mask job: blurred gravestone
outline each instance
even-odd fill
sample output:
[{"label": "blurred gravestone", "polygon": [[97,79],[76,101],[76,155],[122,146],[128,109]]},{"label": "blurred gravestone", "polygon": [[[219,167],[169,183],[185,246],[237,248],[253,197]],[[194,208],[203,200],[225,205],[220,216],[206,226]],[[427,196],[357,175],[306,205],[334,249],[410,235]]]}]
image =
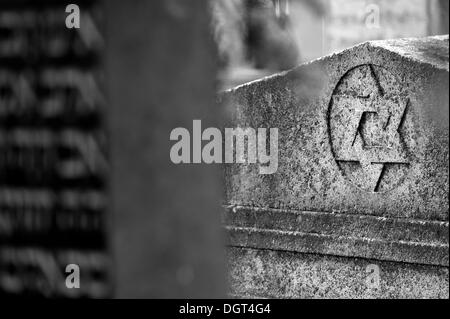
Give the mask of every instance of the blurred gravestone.
[{"label": "blurred gravestone", "polygon": [[175,142],[168,139],[173,128],[182,127],[191,131],[193,119],[200,119],[204,127],[218,127],[220,114],[215,107],[216,61],[214,45],[209,25],[208,2],[203,0],[187,1],[182,0],[160,1],[116,1],[106,2],[108,22],[107,35],[109,42],[107,66],[110,106],[112,178],[112,205],[114,213],[113,240],[117,296],[142,298],[149,297],[197,297],[210,298],[222,296],[222,286],[224,279],[220,228],[221,177],[219,167],[203,164],[173,164],[169,156],[171,147]]},{"label": "blurred gravestone", "polygon": [[[82,29],[67,29],[65,23],[66,15],[64,2],[52,1],[1,1],[0,6],[0,293],[11,295],[32,295],[52,297],[104,297],[110,295],[108,280],[108,263],[104,222],[106,202],[105,195],[105,177],[107,166],[103,120],[104,99],[99,82],[99,59],[103,42],[99,22],[100,13],[97,1],[77,1],[82,11]],[[72,263],[78,266],[81,272],[81,286],[77,289],[66,288],[66,277],[72,272],[65,268]]]}]

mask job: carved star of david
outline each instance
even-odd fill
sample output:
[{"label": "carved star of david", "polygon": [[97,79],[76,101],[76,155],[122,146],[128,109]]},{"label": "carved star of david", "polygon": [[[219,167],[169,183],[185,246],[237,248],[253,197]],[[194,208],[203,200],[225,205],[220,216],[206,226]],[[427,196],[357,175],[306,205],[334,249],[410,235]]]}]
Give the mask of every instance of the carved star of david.
[{"label": "carved star of david", "polygon": [[345,115],[348,119],[343,137],[335,154],[336,161],[343,164],[354,163],[360,165],[364,175],[363,185],[367,191],[378,192],[384,171],[391,165],[409,165],[407,150],[401,134],[401,130],[408,108],[409,101],[406,99],[387,97],[372,69],[372,79],[376,84],[376,89],[364,96],[354,96],[338,95],[333,97],[333,102],[339,105],[341,109],[345,109]]}]

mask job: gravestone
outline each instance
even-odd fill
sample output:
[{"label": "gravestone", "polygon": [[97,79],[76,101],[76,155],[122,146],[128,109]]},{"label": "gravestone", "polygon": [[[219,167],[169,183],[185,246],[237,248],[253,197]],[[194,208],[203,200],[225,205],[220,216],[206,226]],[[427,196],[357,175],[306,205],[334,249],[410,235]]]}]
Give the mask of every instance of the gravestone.
[{"label": "gravestone", "polygon": [[226,193],[223,220],[227,229],[231,292],[233,296],[313,298],[360,297],[377,298],[448,297],[448,251],[449,245],[448,211],[449,65],[448,36],[367,42],[346,50],[300,66],[290,71],[243,85],[220,94],[219,100],[230,115],[226,127],[278,128],[279,165],[276,174],[259,175],[257,164],[226,164],[224,168]]},{"label": "gravestone", "polygon": [[[2,1],[0,5],[0,294],[19,296],[74,297],[105,297],[111,295],[108,277],[109,259],[106,253],[107,243],[105,223],[105,213],[107,204],[105,188],[108,164],[103,116],[105,105],[105,99],[101,87],[99,63],[103,45],[100,12],[97,1],[77,1],[83,13],[81,20],[83,29],[66,29],[65,3],[55,1],[21,1]],[[80,268],[82,283],[78,289],[67,289],[66,278],[73,271],[72,264]]]}]

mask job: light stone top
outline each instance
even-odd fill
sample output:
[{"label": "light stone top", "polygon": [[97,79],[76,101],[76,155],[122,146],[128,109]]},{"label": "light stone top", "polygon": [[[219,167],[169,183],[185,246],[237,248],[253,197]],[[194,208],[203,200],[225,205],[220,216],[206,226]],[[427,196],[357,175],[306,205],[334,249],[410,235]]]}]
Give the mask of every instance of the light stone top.
[{"label": "light stone top", "polygon": [[397,39],[381,41],[371,41],[370,44],[375,47],[383,48],[390,51],[417,62],[430,64],[431,66],[449,71],[449,35],[442,35],[440,36],[436,36],[424,38],[413,38]]}]

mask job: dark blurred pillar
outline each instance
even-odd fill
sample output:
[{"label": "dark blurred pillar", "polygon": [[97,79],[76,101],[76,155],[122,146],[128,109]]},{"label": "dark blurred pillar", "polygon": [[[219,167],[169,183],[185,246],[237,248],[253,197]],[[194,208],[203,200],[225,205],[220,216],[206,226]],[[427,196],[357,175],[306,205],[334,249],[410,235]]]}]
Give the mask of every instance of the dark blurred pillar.
[{"label": "dark blurred pillar", "polygon": [[115,261],[116,297],[153,297],[221,297],[223,292],[222,246],[219,225],[221,191],[219,167],[200,164],[187,164],[175,165],[170,160],[169,151],[174,142],[169,140],[171,130],[177,127],[186,127],[192,134],[192,120],[201,118],[203,127],[219,126],[219,115],[215,106],[216,56],[209,29],[208,2],[203,0],[189,1],[180,0],[164,1],[116,1],[106,1],[107,37],[108,44],[106,65],[109,100],[112,173],[111,188],[112,207],[114,214],[112,247]]},{"label": "dark blurred pillar", "polygon": [[449,0],[428,0],[428,35],[441,35],[449,33]]}]

